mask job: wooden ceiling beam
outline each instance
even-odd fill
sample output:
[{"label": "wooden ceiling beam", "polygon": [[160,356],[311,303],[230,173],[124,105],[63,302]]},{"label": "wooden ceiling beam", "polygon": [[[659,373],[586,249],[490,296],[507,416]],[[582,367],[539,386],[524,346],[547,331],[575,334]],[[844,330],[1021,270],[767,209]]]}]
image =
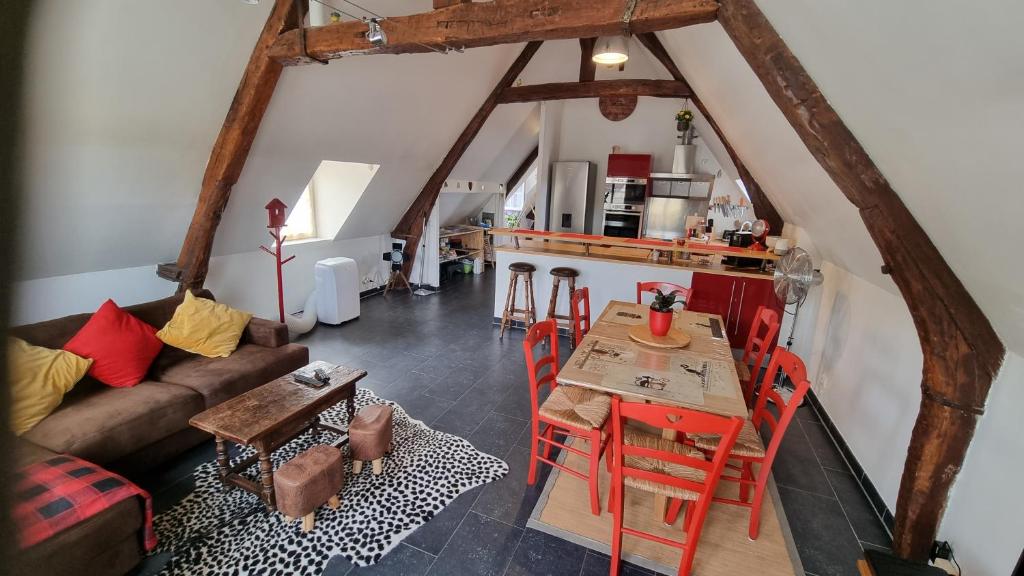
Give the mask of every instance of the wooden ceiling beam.
[{"label": "wooden ceiling beam", "polygon": [[590,82],[596,80],[596,73],[597,63],[592,60],[596,42],[596,37],[589,38],[580,38],[579,41],[581,48],[581,56],[579,76],[579,82]]},{"label": "wooden ceiling beam", "polygon": [[[309,56],[318,59],[336,59],[350,54],[421,53],[450,48],[470,48],[533,41],[585,38],[623,33],[626,2],[583,0],[493,0],[489,2],[460,3],[426,13],[392,17],[380,22],[389,39],[386,46],[374,47],[365,39],[366,23],[352,21],[337,23],[306,29],[306,49]],[[630,16],[628,30],[634,34],[715,21],[718,5],[715,0],[646,0],[637,3]],[[282,35],[271,49],[271,57],[286,65],[311,63],[302,51],[300,33],[295,31]]]},{"label": "wooden ceiling beam", "polygon": [[675,80],[686,85],[691,94],[690,98],[697,109],[708,122],[722,143],[734,165],[751,201],[756,215],[767,222],[774,233],[781,233],[784,223],[783,219],[774,205],[746,167],[720,127],[696,93],[692,89],[668,52],[654,32],[638,34],[637,38],[647,49],[668,71]]},{"label": "wooden ceiling beam", "polygon": [[299,26],[300,16],[296,16],[296,10],[305,10],[303,3],[292,0],[276,0],[251,55],[243,76],[214,145],[206,167],[195,211],[176,263],[176,271],[165,265],[160,266],[160,276],[180,281],[179,290],[202,287],[206,277],[215,234],[233,187],[240,175],[264,114],[273,94],[282,70],[281,64],[269,57],[270,48],[283,31]]},{"label": "wooden ceiling beam", "polygon": [[535,162],[539,154],[539,145],[533,148],[532,150],[524,159],[508,179],[505,186],[505,196],[511,193],[512,189],[516,186],[525,175],[530,166]]},{"label": "wooden ceiling beam", "polygon": [[685,98],[691,96],[687,85],[673,80],[650,80],[626,79],[624,80],[608,80],[584,82],[552,83],[511,87],[503,90],[498,99],[499,104],[586,98],[633,96],[645,96],[667,98]]},{"label": "wooden ceiling beam", "polygon": [[472,142],[490,115],[497,106],[499,97],[503,90],[511,86],[524,69],[541,45],[541,41],[534,41],[526,44],[522,51],[513,62],[460,134],[435,171],[431,175],[418,195],[403,215],[392,232],[392,237],[406,239],[406,257],[402,270],[408,277],[422,237],[424,221],[428,218],[439,195],[442,185]]},{"label": "wooden ceiling beam", "polygon": [[897,501],[893,550],[902,558],[926,561],[948,499],[949,491],[962,466],[978,420],[983,413],[987,396],[1004,358],[1005,349],[993,327],[929,237],[753,0],[722,0],[718,20],[804,143],[849,201],[856,206],[884,261],[883,271],[889,274],[904,297],[918,332],[923,354],[922,399],[910,442]]},{"label": "wooden ceiling beam", "polygon": [[454,5],[462,3],[468,3],[473,0],[433,0],[432,6],[434,10],[448,7]]}]

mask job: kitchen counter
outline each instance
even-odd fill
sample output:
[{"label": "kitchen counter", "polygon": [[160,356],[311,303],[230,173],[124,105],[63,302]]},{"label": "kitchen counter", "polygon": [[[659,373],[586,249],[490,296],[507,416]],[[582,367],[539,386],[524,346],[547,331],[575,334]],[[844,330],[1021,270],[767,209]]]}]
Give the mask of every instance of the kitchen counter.
[{"label": "kitchen counter", "polygon": [[[525,230],[493,229],[487,232],[497,238],[512,238],[495,247],[496,273],[494,319],[500,321],[508,290],[509,275],[508,266],[514,262],[526,262],[535,265],[533,287],[538,319],[545,319],[552,286],[550,270],[556,267],[570,267],[579,271],[576,287],[589,287],[591,310],[600,310],[611,300],[634,300],[637,281],[662,281],[692,288],[696,279],[722,277],[722,281],[733,286],[737,295],[741,293],[743,283],[753,283],[770,287],[773,273],[759,268],[740,268],[722,265],[721,256],[757,257],[768,262],[766,268],[771,268],[778,256],[764,252],[712,244],[678,246],[671,242],[659,240],[627,239],[588,235]],[[556,314],[569,314],[569,292],[564,281],[557,296]],[[517,308],[522,308],[523,287],[520,282]],[[659,258],[651,260],[656,249]],[[729,296],[730,288],[725,288],[725,296]],[[568,327],[563,320],[561,327]]]},{"label": "kitchen counter", "polygon": [[487,232],[498,237],[511,237],[514,244],[496,246],[494,250],[536,254],[555,255],[578,259],[597,260],[627,264],[660,267],[750,278],[772,278],[773,273],[762,268],[728,266],[721,263],[722,256],[758,259],[769,265],[780,257],[771,252],[732,247],[719,243],[688,242],[682,246],[670,241],[650,239],[627,239],[603,236],[514,229],[492,229]]}]

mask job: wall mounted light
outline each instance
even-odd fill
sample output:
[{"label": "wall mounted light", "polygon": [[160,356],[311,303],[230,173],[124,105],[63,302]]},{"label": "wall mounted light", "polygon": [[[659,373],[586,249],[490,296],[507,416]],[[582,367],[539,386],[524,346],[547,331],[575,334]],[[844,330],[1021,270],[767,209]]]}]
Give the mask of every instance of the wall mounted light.
[{"label": "wall mounted light", "polygon": [[387,45],[387,38],[386,34],[379,24],[379,19],[375,18],[371,18],[367,20],[368,30],[365,35],[368,41],[375,47],[381,47]]},{"label": "wall mounted light", "polygon": [[595,44],[592,60],[596,63],[604,65],[618,65],[628,60],[628,39],[624,36],[607,36],[603,37],[599,37]]}]

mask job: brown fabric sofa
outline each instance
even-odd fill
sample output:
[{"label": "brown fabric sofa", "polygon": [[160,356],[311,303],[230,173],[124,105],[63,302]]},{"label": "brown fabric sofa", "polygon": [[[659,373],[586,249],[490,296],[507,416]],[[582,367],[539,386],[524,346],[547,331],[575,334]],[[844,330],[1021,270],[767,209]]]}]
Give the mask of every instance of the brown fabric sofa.
[{"label": "brown fabric sofa", "polygon": [[[20,464],[37,461],[55,453],[69,453],[133,478],[204,440],[209,436],[188,426],[188,420],[197,413],[308,364],[308,348],[289,343],[286,325],[254,317],[247,327],[237,350],[227,358],[209,359],[166,345],[151,367],[146,380],[131,388],[113,388],[86,377],[70,392],[56,410],[18,439],[16,457]],[[47,574],[80,573],[87,566],[89,573],[122,574],[139,562],[142,553],[139,529],[142,524],[141,504],[134,499],[111,509],[24,552],[23,560]],[[86,323],[91,314],[81,314],[10,329],[9,334],[39,346],[59,349]],[[159,329],[169,320],[184,297],[180,295],[125,308],[136,317]],[[214,298],[208,290],[194,293],[203,298]]]}]

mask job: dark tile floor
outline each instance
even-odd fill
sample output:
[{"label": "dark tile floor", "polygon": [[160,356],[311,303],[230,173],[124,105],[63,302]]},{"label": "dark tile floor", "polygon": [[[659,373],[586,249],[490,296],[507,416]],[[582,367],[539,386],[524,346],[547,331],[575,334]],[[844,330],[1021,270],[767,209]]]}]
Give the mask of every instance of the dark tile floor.
[{"label": "dark tile floor", "polygon": [[[372,568],[356,568],[339,556],[331,560],[325,574],[546,575],[599,575],[608,573],[608,556],[525,527],[549,471],[542,468],[541,482],[530,488],[525,479],[529,458],[529,401],[521,346],[523,331],[511,331],[499,342],[497,329],[492,326],[494,275],[458,276],[441,293],[423,298],[400,293],[363,299],[360,319],[338,327],[320,326],[298,342],[310,347],[310,357],[365,368],[369,374],[361,383],[380,396],[394,400],[413,416],[438,429],[465,437],[481,450],[504,458],[511,470],[504,479],[465,493]],[[856,575],[855,562],[864,547],[889,547],[891,540],[812,407],[808,405],[799,410],[799,420],[790,429],[775,464],[775,478],[801,560],[807,573],[815,576]],[[191,490],[191,470],[199,463],[213,458],[212,442],[187,453],[143,483],[154,493],[157,512],[172,505]],[[624,574],[652,574],[643,568],[627,565]],[[150,572],[166,559],[148,561],[145,572]],[[562,357],[569,356],[568,342],[562,342]]]}]

